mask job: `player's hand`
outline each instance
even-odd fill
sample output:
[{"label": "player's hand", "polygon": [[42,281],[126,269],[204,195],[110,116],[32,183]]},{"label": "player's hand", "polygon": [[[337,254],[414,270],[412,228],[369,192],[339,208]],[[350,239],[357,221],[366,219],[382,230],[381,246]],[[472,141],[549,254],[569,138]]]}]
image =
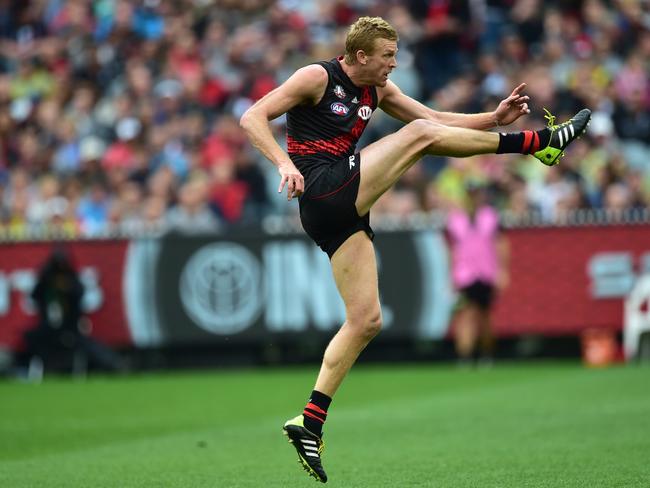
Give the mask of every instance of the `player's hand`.
[{"label": "player's hand", "polygon": [[530,110],[528,104],[529,97],[520,93],[525,89],[526,84],[522,83],[513,90],[509,97],[501,101],[494,114],[495,124],[498,126],[507,125],[513,122],[523,115],[530,113]]},{"label": "player's hand", "polygon": [[302,175],[291,161],[278,164],[278,170],[280,174],[281,178],[280,184],[278,188],[278,193],[281,193],[286,185],[287,187],[287,198],[289,201],[294,197],[298,197],[302,195],[304,191],[304,179]]}]

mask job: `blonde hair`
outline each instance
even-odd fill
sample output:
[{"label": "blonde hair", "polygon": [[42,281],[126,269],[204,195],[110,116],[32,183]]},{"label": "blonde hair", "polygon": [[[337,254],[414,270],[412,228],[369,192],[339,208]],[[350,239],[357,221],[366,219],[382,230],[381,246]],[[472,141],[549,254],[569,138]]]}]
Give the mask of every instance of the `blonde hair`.
[{"label": "blonde hair", "polygon": [[380,17],[361,17],[351,26],[347,35],[345,45],[345,62],[348,64],[356,64],[356,52],[361,49],[368,54],[373,54],[375,46],[375,40],[380,38],[392,41],[397,41],[399,37],[396,30],[386,21]]}]

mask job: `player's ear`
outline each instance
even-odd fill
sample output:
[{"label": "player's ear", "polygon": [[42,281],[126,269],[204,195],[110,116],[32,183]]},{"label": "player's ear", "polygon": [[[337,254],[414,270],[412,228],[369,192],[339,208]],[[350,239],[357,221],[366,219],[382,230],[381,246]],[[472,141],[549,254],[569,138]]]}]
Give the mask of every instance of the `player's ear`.
[{"label": "player's ear", "polygon": [[356,53],[356,57],[358,62],[362,65],[365,65],[367,62],[367,56],[364,50],[358,50]]}]

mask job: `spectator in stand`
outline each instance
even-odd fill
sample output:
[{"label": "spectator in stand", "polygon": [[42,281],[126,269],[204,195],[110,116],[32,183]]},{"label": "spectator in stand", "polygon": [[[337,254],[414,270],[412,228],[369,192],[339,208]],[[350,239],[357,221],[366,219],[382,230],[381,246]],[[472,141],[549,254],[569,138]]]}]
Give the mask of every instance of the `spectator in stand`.
[{"label": "spectator in stand", "polygon": [[416,57],[416,65],[420,70],[424,87],[425,93],[429,94],[442,88],[461,73],[467,60],[467,52],[473,44],[476,30],[466,27],[472,25],[472,9],[471,2],[464,0],[444,0],[433,2],[415,2],[411,3],[416,18],[423,19],[423,36],[417,44]]},{"label": "spectator in stand", "polygon": [[9,217],[5,227],[10,238],[19,240],[29,238],[31,234],[29,223],[27,216],[27,211],[29,204],[28,193],[20,193],[14,194],[14,196],[9,207]]},{"label": "spectator in stand", "polygon": [[141,187],[137,182],[130,180],[126,180],[121,186],[117,195],[110,208],[111,226],[112,230],[121,234],[132,235],[137,235],[142,231],[143,213],[143,192]]},{"label": "spectator in stand", "polygon": [[177,231],[184,234],[213,233],[222,230],[222,225],[208,204],[208,182],[205,174],[198,174],[191,177],[188,182],[182,185],[179,191],[179,196],[178,203],[167,212],[166,219],[166,226],[169,231]]},{"label": "spectator in stand", "polygon": [[141,227],[141,231],[147,233],[145,232],[157,233],[164,230],[165,224],[166,203],[164,199],[154,196],[150,196],[143,202]]},{"label": "spectator in stand", "polygon": [[102,235],[108,231],[108,220],[110,204],[109,197],[107,193],[105,185],[101,182],[93,182],[85,196],[81,198],[77,210],[77,217],[79,220],[82,231],[85,235],[92,236]]},{"label": "spectator in stand", "polygon": [[509,196],[506,203],[503,208],[504,215],[510,220],[514,222],[522,222],[536,213],[536,210],[529,200],[527,193],[525,180],[517,175],[515,175],[510,183]]},{"label": "spectator in stand", "polygon": [[53,175],[43,175],[37,183],[37,189],[35,197],[30,199],[28,203],[27,214],[29,222],[34,225],[38,225],[46,222],[49,211],[58,199],[63,197],[60,196],[60,187],[59,180]]},{"label": "spectator in stand", "polygon": [[80,142],[77,136],[76,127],[71,119],[66,118],[58,122],[57,138],[59,142],[58,148],[53,155],[51,165],[52,170],[57,173],[62,175],[76,173],[80,171],[81,162],[80,151]]},{"label": "spectator in stand", "polygon": [[209,196],[210,202],[215,208],[218,214],[229,223],[233,223],[241,218],[244,210],[244,204],[248,196],[248,184],[235,178],[235,164],[233,160],[223,160],[219,163],[212,166],[209,176],[211,180],[211,185],[209,191]]},{"label": "spectator in stand", "polygon": [[[477,175],[457,172],[456,162],[448,158],[425,160],[419,182],[399,188],[428,203],[413,210],[445,210],[448,201],[457,201],[466,177],[483,177],[492,189],[498,189],[497,209],[516,208],[518,213],[540,201],[545,219],[553,221],[568,201],[539,195],[546,188],[576,187],[574,195],[587,194],[588,208],[602,208],[609,180],[606,173],[615,167],[616,180],[634,194],[632,207],[643,203],[650,173],[650,76],[647,61],[650,57],[649,2],[631,1],[542,2],[538,0],[410,0],[406,2],[291,2],[284,0],[201,2],[193,0],[28,0],[0,3],[0,105],[7,109],[0,112],[0,176],[25,171],[31,190],[15,206],[16,222],[21,222],[21,208],[41,199],[36,181],[49,174],[58,179],[59,186],[86,195],[97,180],[105,183],[108,201],[120,196],[127,181],[141,185],[143,201],[164,212],[179,198],[179,190],[197,169],[204,170],[214,207],[232,227],[259,223],[270,214],[296,216],[297,210],[265,196],[275,189],[275,174],[245,142],[235,121],[252,103],[286,79],[296,66],[341,52],[345,26],[359,16],[370,14],[390,19],[402,33],[396,75],[404,92],[443,110],[473,113],[493,104],[516,79],[528,82],[528,93],[536,104],[561,116],[586,105],[606,121],[598,127],[595,116],[585,149],[569,161],[573,171],[549,175],[544,168],[523,167],[514,155],[496,165],[486,162]],[[388,118],[374,120],[364,136],[375,140],[394,130]],[[524,181],[524,189],[507,185],[499,168],[512,166]],[[395,209],[387,197],[383,214],[388,216],[393,210],[408,218],[404,198]],[[80,198],[68,199],[67,215],[77,215]],[[287,128],[281,117],[272,126],[280,140]],[[170,170],[173,182],[160,185],[162,169]],[[123,214],[115,208],[110,218],[120,220]],[[5,211],[9,213],[11,196],[5,196]],[[78,232],[85,234],[91,228],[80,224]],[[227,161],[228,167],[212,168]]]}]

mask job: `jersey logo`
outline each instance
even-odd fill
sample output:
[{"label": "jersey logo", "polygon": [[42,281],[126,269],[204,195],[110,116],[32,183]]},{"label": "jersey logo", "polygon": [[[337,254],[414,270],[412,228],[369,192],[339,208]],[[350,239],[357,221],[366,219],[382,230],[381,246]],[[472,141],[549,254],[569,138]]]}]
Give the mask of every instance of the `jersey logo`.
[{"label": "jersey logo", "polygon": [[359,101],[356,96],[351,100],[351,103],[356,104],[360,103],[359,102]]},{"label": "jersey logo", "polygon": [[336,85],[333,91],[336,96],[341,99],[345,98],[346,96],[346,94],[344,90],[341,86],[342,85]]},{"label": "jersey logo", "polygon": [[335,102],[331,104],[331,111],[337,115],[342,116],[344,116],[348,114],[349,110],[347,106],[346,106],[342,103],[339,102]]},{"label": "jersey logo", "polygon": [[363,105],[358,109],[357,114],[363,121],[368,120],[371,116],[373,111],[369,106],[365,105]]},{"label": "jersey logo", "polygon": [[353,156],[349,156],[349,169],[352,169],[355,165],[355,155],[351,155]]}]

